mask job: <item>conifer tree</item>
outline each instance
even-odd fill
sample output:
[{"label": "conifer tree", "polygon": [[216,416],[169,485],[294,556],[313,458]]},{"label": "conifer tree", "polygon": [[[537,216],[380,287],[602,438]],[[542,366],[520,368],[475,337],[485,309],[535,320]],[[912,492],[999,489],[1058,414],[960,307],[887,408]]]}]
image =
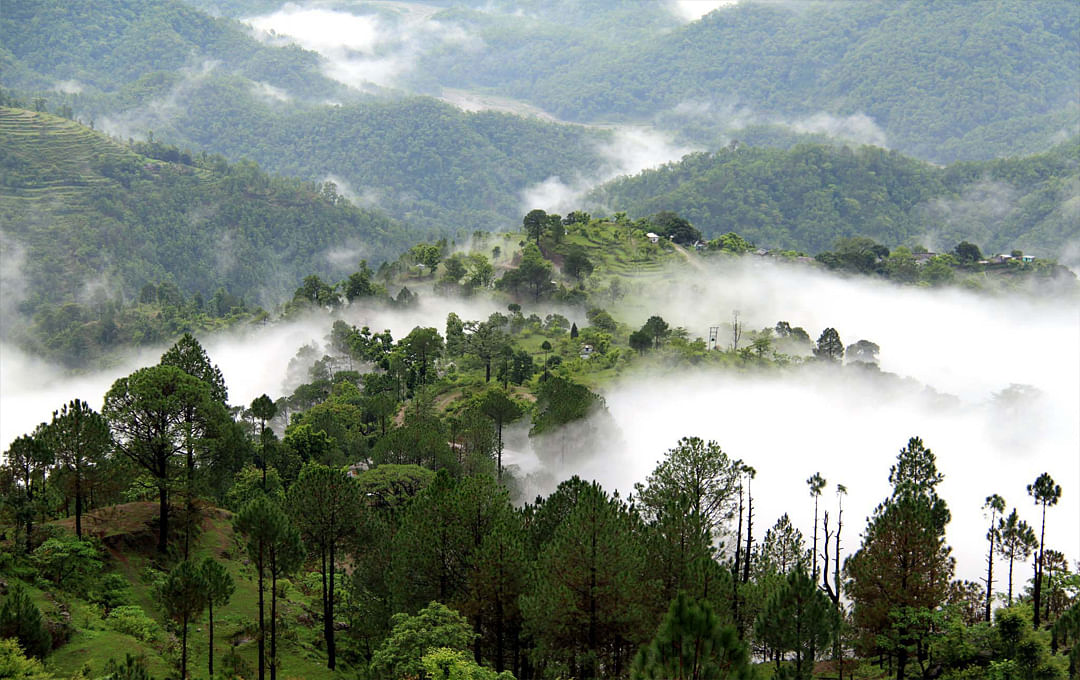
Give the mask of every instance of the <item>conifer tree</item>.
[{"label": "conifer tree", "polygon": [[18,517],[25,525],[25,553],[30,554],[33,550],[33,521],[40,495],[44,492],[45,482],[45,471],[53,462],[53,456],[45,442],[44,423],[31,434],[18,437],[11,443],[5,455],[16,484],[22,488],[16,511]]},{"label": "conifer tree", "polygon": [[990,511],[990,523],[987,535],[989,546],[987,561],[986,592],[985,603],[985,620],[989,623],[991,619],[991,609],[993,574],[993,561],[995,553],[995,541],[1000,538],[998,532],[996,524],[997,517],[1003,513],[1005,508],[1005,500],[997,494],[993,494],[987,497],[982,509]]},{"label": "conifer tree", "polygon": [[1009,515],[998,520],[997,532],[999,539],[997,551],[999,555],[1008,560],[1009,568],[1007,598],[1008,607],[1013,604],[1013,568],[1016,560],[1024,561],[1034,552],[1038,545],[1037,537],[1034,531],[1026,521],[1020,519],[1014,507]]},{"label": "conifer tree", "polygon": [[200,565],[200,572],[206,586],[205,597],[209,615],[208,640],[208,677],[214,678],[214,607],[227,604],[235,590],[235,584],[230,574],[222,564],[208,556]]},{"label": "conifer tree", "polygon": [[14,638],[27,656],[43,659],[52,647],[52,639],[38,607],[33,603],[27,590],[21,583],[13,582],[0,608],[0,639]]},{"label": "conifer tree", "polygon": [[1049,474],[1044,472],[1036,479],[1034,483],[1027,486],[1027,492],[1034,500],[1036,505],[1041,505],[1042,518],[1034,578],[1033,626],[1037,629],[1040,625],[1040,610],[1044,570],[1046,507],[1056,505],[1061,496],[1062,491],[1061,486],[1056,484]]},{"label": "conifer tree", "polygon": [[[266,657],[265,650],[266,629],[265,618],[265,580],[268,575],[276,580],[271,567],[275,552],[287,549],[297,535],[288,517],[276,504],[264,497],[260,496],[251,501],[234,519],[234,532],[244,535],[246,539],[245,550],[256,571],[258,586],[259,633],[258,648],[258,672],[260,680],[265,680]],[[276,593],[272,592],[271,597],[276,599]],[[271,672],[272,678],[276,672],[272,668]],[[276,604],[272,599],[272,608]]]},{"label": "conifer tree", "polygon": [[191,620],[199,616],[206,604],[206,584],[198,567],[190,561],[186,560],[176,565],[167,575],[159,590],[160,600],[167,616],[181,626],[181,679],[187,679],[187,650],[188,626]]},{"label": "conifer tree", "polygon": [[899,454],[897,462],[890,470],[889,480],[893,487],[892,495],[876,508],[865,531],[861,548],[846,562],[845,569],[849,580],[847,590],[853,601],[855,625],[864,633],[867,646],[895,656],[897,680],[903,680],[913,648],[920,655],[925,653],[925,645],[918,644],[923,627],[918,624],[922,615],[935,609],[944,601],[955,564],[945,541],[945,527],[951,517],[946,505],[935,491],[943,476],[937,471],[935,456],[918,437],[913,437]]},{"label": "conifer tree", "polygon": [[221,413],[225,407],[212,401],[208,384],[173,366],[156,366],[142,369],[116,381],[106,395],[102,413],[109,422],[117,450],[150,473],[158,487],[160,511],[158,553],[166,553],[169,534],[169,493],[175,458],[191,451],[189,447],[195,435],[191,414]]},{"label": "conifer tree", "polygon": [[649,644],[638,652],[633,661],[630,672],[631,680],[725,680],[731,678],[746,679],[754,677],[746,645],[740,641],[735,626],[723,624],[707,602],[696,602],[684,593],[679,593],[673,601],[655,636]]},{"label": "conifer tree", "polygon": [[84,402],[76,399],[53,413],[52,421],[45,431],[45,440],[59,463],[72,474],[74,483],[76,536],[82,539],[82,519],[86,494],[87,475],[93,467],[102,462],[112,443],[107,421]]},{"label": "conifer tree", "polygon": [[620,499],[610,497],[594,482],[584,490],[565,522],[556,531],[534,565],[530,587],[521,600],[526,630],[533,635],[542,654],[567,661],[571,673],[583,678],[598,678],[602,667],[608,675],[619,676],[627,666],[629,653],[648,638],[650,626],[647,605],[652,599],[650,579],[644,573],[645,562],[639,522]]},{"label": "conifer tree", "polygon": [[336,649],[334,635],[334,612],[335,582],[338,549],[356,530],[361,504],[357,483],[342,469],[315,464],[309,464],[303,468],[298,479],[288,492],[289,507],[306,544],[312,552],[318,555],[322,584],[323,630],[327,653],[327,665],[332,671],[336,665]]},{"label": "conifer tree", "polygon": [[822,648],[828,641],[831,635],[833,608],[828,598],[800,566],[788,573],[785,584],[770,594],[764,608],[759,614],[755,626],[757,636],[779,654],[778,659],[789,651],[795,654],[795,678],[809,680],[813,669],[816,650]]}]

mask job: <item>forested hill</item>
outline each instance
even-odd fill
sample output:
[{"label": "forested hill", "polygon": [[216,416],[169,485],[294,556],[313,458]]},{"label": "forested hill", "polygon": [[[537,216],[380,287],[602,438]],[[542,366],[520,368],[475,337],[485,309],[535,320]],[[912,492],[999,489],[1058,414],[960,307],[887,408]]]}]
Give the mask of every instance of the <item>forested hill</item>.
[{"label": "forested hill", "polygon": [[67,119],[23,109],[0,107],[0,234],[8,285],[4,297],[15,296],[15,279],[24,293],[23,312],[31,312],[42,304],[89,298],[98,287],[110,297],[120,290],[131,300],[146,283],[169,282],[187,293],[213,294],[219,286],[254,303],[263,296],[275,302],[303,276],[314,273],[333,277],[355,269],[360,258],[381,259],[395,254],[416,237],[382,214],[355,207],[327,186],[270,176],[249,161],[229,165],[221,156],[191,156],[155,142],[128,146]]},{"label": "forested hill", "polygon": [[596,143],[608,140],[611,133],[490,112],[469,113],[429,97],[409,97],[365,85],[363,93],[323,76],[325,60],[313,51],[259,42],[247,26],[233,19],[214,18],[177,0],[103,0],[92,3],[53,3],[19,0],[6,4],[0,20],[0,75],[3,87],[29,105],[67,114],[125,138],[145,138],[151,131],[157,139],[182,148],[223,154],[231,160],[252,159],[267,170],[315,182],[335,177],[343,193],[354,190],[357,197],[428,233],[491,230],[520,220],[522,191],[555,175],[567,178],[593,172],[603,162]]},{"label": "forested hill", "polygon": [[[32,0],[6,0],[0,19],[0,32],[4,37],[0,55],[5,87],[25,93],[66,93],[93,100],[104,94],[119,95],[122,99],[134,97],[143,89],[185,70],[197,72],[220,66],[231,73],[300,95],[311,97],[343,96],[348,90],[320,74],[318,55],[295,48],[267,47],[253,38],[246,26],[234,20],[213,17],[176,0],[106,0],[90,3],[61,3]],[[158,74],[143,83],[138,83],[151,74]]]},{"label": "forested hill", "polygon": [[839,237],[866,236],[889,246],[921,244],[946,249],[965,239],[999,253],[1018,248],[1041,257],[1056,257],[1069,242],[1080,238],[1080,137],[1040,155],[991,161],[959,163],[943,168],[875,147],[851,148],[808,144],[785,150],[735,146],[715,152],[690,154],[678,162],[610,182],[592,193],[589,199],[612,209],[626,210],[635,217],[668,210],[681,214],[709,238],[732,230],[764,247],[796,249],[812,253],[829,249]]},{"label": "forested hill", "polygon": [[[889,146],[934,162],[986,158],[1048,149],[1062,130],[1077,130],[1076,82],[1080,82],[1080,6],[1071,0],[954,2],[755,2],[745,0],[675,30],[644,31],[636,40],[610,44],[596,41],[592,50],[581,49],[587,38],[569,26],[561,49],[539,51],[515,34],[516,44],[500,42],[499,31],[514,32],[512,16],[495,17],[479,12],[469,19],[490,49],[469,54],[434,55],[424,70],[456,87],[484,87],[530,101],[563,118],[580,121],[641,119],[672,110],[692,110],[719,127],[780,120],[790,123],[822,113],[841,117],[865,113],[885,133]],[[559,60],[569,49],[577,58],[570,68],[560,68]],[[513,59],[491,58],[499,50],[512,51]]]}]

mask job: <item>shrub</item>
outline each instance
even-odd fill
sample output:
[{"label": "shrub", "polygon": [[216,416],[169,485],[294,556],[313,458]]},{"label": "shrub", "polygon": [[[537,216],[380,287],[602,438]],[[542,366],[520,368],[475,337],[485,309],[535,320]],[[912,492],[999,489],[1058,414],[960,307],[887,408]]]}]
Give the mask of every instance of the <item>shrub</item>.
[{"label": "shrub", "polygon": [[155,641],[161,637],[162,631],[160,625],[146,614],[141,607],[134,605],[123,605],[117,607],[110,612],[106,619],[108,625],[118,632],[129,635],[145,642]]},{"label": "shrub", "polygon": [[74,592],[82,592],[101,569],[100,553],[92,541],[71,537],[49,538],[34,551],[34,560],[42,577],[67,590]]},{"label": "shrub", "polygon": [[54,677],[46,672],[40,661],[26,657],[15,640],[0,640],[0,678],[14,678],[20,680],[50,680]]},{"label": "shrub", "polygon": [[102,605],[107,612],[112,610],[119,606],[130,603],[130,590],[128,582],[122,575],[115,573],[109,573],[102,578],[99,587],[97,596],[94,601]]}]

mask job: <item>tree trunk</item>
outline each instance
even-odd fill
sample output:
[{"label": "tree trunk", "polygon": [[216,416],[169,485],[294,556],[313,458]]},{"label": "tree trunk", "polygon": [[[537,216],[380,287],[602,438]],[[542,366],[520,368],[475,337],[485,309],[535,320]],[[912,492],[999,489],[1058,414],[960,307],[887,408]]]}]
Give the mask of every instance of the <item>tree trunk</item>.
[{"label": "tree trunk", "polygon": [[82,501],[81,474],[81,467],[77,463],[75,467],[75,523],[76,535],[78,539],[82,540],[82,523],[81,523],[83,507]]},{"label": "tree trunk", "polygon": [[1040,610],[1042,585],[1045,532],[1045,518],[1046,502],[1042,502],[1042,516],[1040,538],[1035,568],[1033,612],[1033,625],[1034,629],[1038,629],[1040,625]]},{"label": "tree trunk", "polygon": [[168,535],[168,494],[167,483],[165,479],[159,479],[159,535],[157,549],[158,553],[163,555],[167,553]]},{"label": "tree trunk", "polygon": [[1014,556],[1012,552],[1010,552],[1009,561],[1009,573],[1008,596],[1008,606],[1012,607],[1013,568],[1014,562]]},{"label": "tree trunk", "polygon": [[182,645],[181,668],[181,679],[186,680],[187,676],[187,644],[188,622],[186,614],[183,618],[182,627]]},{"label": "tree trunk", "polygon": [[336,666],[336,652],[334,636],[334,610],[335,554],[335,544],[331,539],[329,547],[328,600],[324,628],[326,632],[326,637],[328,660],[328,668],[333,671]]},{"label": "tree trunk", "polygon": [[258,676],[259,680],[265,680],[265,630],[264,607],[264,570],[263,547],[261,543],[259,547],[258,576],[258,598],[259,620],[258,661]]},{"label": "tree trunk", "polygon": [[990,546],[988,556],[988,568],[986,581],[987,589],[985,603],[985,619],[987,623],[991,622],[992,583],[993,583],[992,573],[994,549],[993,518],[992,514],[991,529],[989,536]]},{"label": "tree trunk", "polygon": [[276,680],[277,659],[276,652],[276,584],[277,579],[276,568],[276,559],[271,558],[271,583],[272,587],[271,592],[270,653],[270,676],[271,680]]},{"label": "tree trunk", "polygon": [[214,674],[213,667],[214,643],[214,629],[213,606],[213,600],[208,598],[209,628],[209,647],[208,652],[209,656],[208,667],[208,677],[212,679]]}]

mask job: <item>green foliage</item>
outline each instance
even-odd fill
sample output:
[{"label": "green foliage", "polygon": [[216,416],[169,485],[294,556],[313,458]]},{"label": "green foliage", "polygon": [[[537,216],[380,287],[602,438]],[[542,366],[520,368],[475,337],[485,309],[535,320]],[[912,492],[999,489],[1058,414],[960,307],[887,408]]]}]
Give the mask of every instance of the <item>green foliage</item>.
[{"label": "green foliage", "polygon": [[[451,82],[457,87],[501,87],[504,92],[533,101],[558,116],[574,120],[638,119],[664,111],[671,124],[689,127],[698,143],[715,145],[732,135],[744,140],[743,131],[702,123],[713,117],[725,120],[734,100],[743,109],[801,119],[823,111],[838,117],[864,113],[884,129],[871,128],[860,118],[853,119],[859,130],[848,133],[887,139],[890,145],[945,163],[957,157],[1007,156],[1035,145],[1050,146],[1054,133],[1077,115],[1059,95],[1078,79],[1074,28],[1080,21],[1077,9],[1069,2],[1033,4],[1015,0],[993,6],[871,3],[854,6],[822,6],[809,13],[788,5],[752,4],[729,7],[672,30],[645,30],[632,37],[605,43],[594,24],[560,26],[550,55],[533,48],[536,40],[502,26],[501,37],[493,26],[485,39],[518,57],[496,59],[487,51],[454,54]],[[712,116],[679,115],[678,104],[693,111],[708,110]],[[610,20],[610,15],[595,12],[591,20]],[[1012,50],[1001,49],[1002,44],[1022,46]]]},{"label": "green foliage", "polygon": [[[474,634],[467,620],[455,611],[434,600],[414,616],[402,613],[396,614],[391,619],[392,629],[390,635],[372,656],[371,671],[375,676],[394,680],[403,680],[407,678],[435,678],[441,676],[427,674],[423,658],[434,650],[466,651],[474,638]],[[445,667],[440,655],[430,659],[436,671]]]},{"label": "green foliage", "polygon": [[120,606],[130,604],[132,595],[129,582],[124,576],[115,572],[103,575],[97,589],[96,600],[102,604],[108,612]]},{"label": "green foliage", "polygon": [[722,623],[707,602],[697,602],[680,592],[673,601],[653,640],[635,656],[630,673],[631,680],[719,680],[731,678],[754,678],[747,647],[739,638],[734,626]]},{"label": "green foliage", "polygon": [[900,452],[897,462],[890,470],[889,480],[894,492],[876,509],[864,534],[861,548],[846,561],[845,570],[848,580],[845,590],[854,602],[853,620],[863,635],[861,648],[868,651],[876,648],[895,657],[900,667],[915,657],[922,661],[929,652],[926,642],[933,628],[931,618],[944,600],[955,565],[945,538],[945,527],[951,517],[946,505],[935,491],[943,477],[936,469],[936,458],[918,437],[913,437]]},{"label": "green foliage", "polygon": [[102,568],[101,555],[95,543],[89,540],[81,540],[74,537],[57,537],[48,539],[34,551],[34,561],[41,575],[61,588],[74,593],[84,592],[91,584]]},{"label": "green foliage", "polygon": [[[232,304],[225,302],[225,289],[239,302],[267,293],[275,300],[305,274],[335,275],[323,254],[349,236],[363,233],[374,254],[388,255],[409,241],[403,229],[379,215],[326,196],[321,185],[268,176],[250,161],[231,166],[220,158],[200,157],[193,166],[154,161],[77,124],[50,116],[0,108],[0,119],[14,126],[15,134],[5,134],[0,149],[7,164],[0,164],[0,184],[5,185],[0,223],[13,242],[26,249],[25,273],[33,294],[25,309],[38,313],[37,342],[64,355],[77,357],[120,340],[138,340],[140,334],[155,333],[145,341],[154,342],[184,330],[181,325],[156,326],[163,320],[201,324],[211,317],[228,317]],[[163,283],[156,295],[163,319],[153,320],[119,313],[114,292],[88,306],[82,292],[88,280],[107,279],[118,293],[132,299],[150,282]],[[214,298],[206,308],[196,310],[183,294]],[[176,238],[175,224],[188,225],[185,238]],[[47,188],[53,201],[35,200]],[[104,309],[113,310],[105,320],[94,318]]]},{"label": "green foliage", "polygon": [[[12,638],[26,655],[40,659],[45,657],[52,648],[52,638],[46,626],[40,611],[31,599],[28,590],[19,583],[13,583],[0,606],[0,638]],[[0,668],[4,664],[0,660]]]},{"label": "green foliage", "polygon": [[116,631],[129,635],[143,642],[155,641],[161,638],[162,630],[160,626],[154,619],[150,618],[139,605],[121,605],[113,609],[106,618],[107,624]]},{"label": "green foliage", "polygon": [[559,426],[581,419],[606,408],[602,397],[592,392],[585,386],[559,376],[552,375],[542,382],[538,388],[532,427],[530,434],[536,435],[555,430]]},{"label": "green foliage", "polygon": [[464,652],[448,648],[439,648],[430,651],[422,657],[421,662],[425,676],[431,680],[514,680],[513,675],[508,672],[498,673],[479,665]]},{"label": "green foliage", "polygon": [[548,658],[568,659],[579,664],[581,677],[599,678],[599,669],[609,666],[622,645],[632,649],[646,641],[652,628],[648,607],[652,596],[652,585],[644,575],[645,557],[640,522],[624,502],[607,494],[595,483],[582,487],[570,512],[543,547],[532,569],[529,587],[521,599],[525,630],[535,638],[538,654]]},{"label": "green foliage", "polygon": [[125,659],[122,663],[111,657],[103,668],[105,675],[101,680],[154,680],[149,671],[146,656],[134,656],[130,654],[125,654]]},{"label": "green foliage", "polygon": [[[686,155],[681,161],[613,181],[592,192],[592,198],[642,217],[660,209],[676,212],[693,222],[711,240],[711,247],[738,252],[749,251],[749,240],[769,248],[819,252],[825,265],[863,273],[881,270],[889,251],[878,244],[893,246],[909,243],[929,232],[947,243],[976,239],[985,246],[1003,250],[1020,246],[1051,256],[1077,232],[1066,206],[1073,195],[1067,188],[1077,178],[1077,167],[1069,159],[1078,153],[1075,139],[1037,155],[1009,160],[964,163],[942,168],[873,147],[850,148],[803,144],[788,150],[743,147]],[[983,215],[977,206],[989,199],[987,186],[995,187],[993,196],[1007,193],[1011,199],[992,215]],[[896,259],[891,265],[900,275],[903,263]],[[913,262],[909,263],[906,277],[913,277]],[[827,258],[824,253],[831,246],[837,251]],[[978,254],[965,248],[965,258]]]},{"label": "green foliage", "polygon": [[249,463],[237,475],[234,483],[230,486],[226,496],[226,506],[236,513],[257,497],[266,496],[280,503],[284,500],[284,489],[280,476],[275,468],[269,468],[266,472],[266,480],[264,488],[262,477],[262,471]]},{"label": "green foliage", "polygon": [[47,672],[41,662],[34,658],[28,658],[21,649],[17,641],[12,639],[0,639],[0,677],[16,680],[54,680],[55,676]]},{"label": "green foliage", "polygon": [[759,614],[755,624],[756,637],[782,656],[792,650],[795,654],[794,678],[809,679],[813,670],[816,652],[825,648],[832,634],[834,612],[832,603],[809,577],[803,565],[787,573],[786,583],[769,595],[764,608]]}]

